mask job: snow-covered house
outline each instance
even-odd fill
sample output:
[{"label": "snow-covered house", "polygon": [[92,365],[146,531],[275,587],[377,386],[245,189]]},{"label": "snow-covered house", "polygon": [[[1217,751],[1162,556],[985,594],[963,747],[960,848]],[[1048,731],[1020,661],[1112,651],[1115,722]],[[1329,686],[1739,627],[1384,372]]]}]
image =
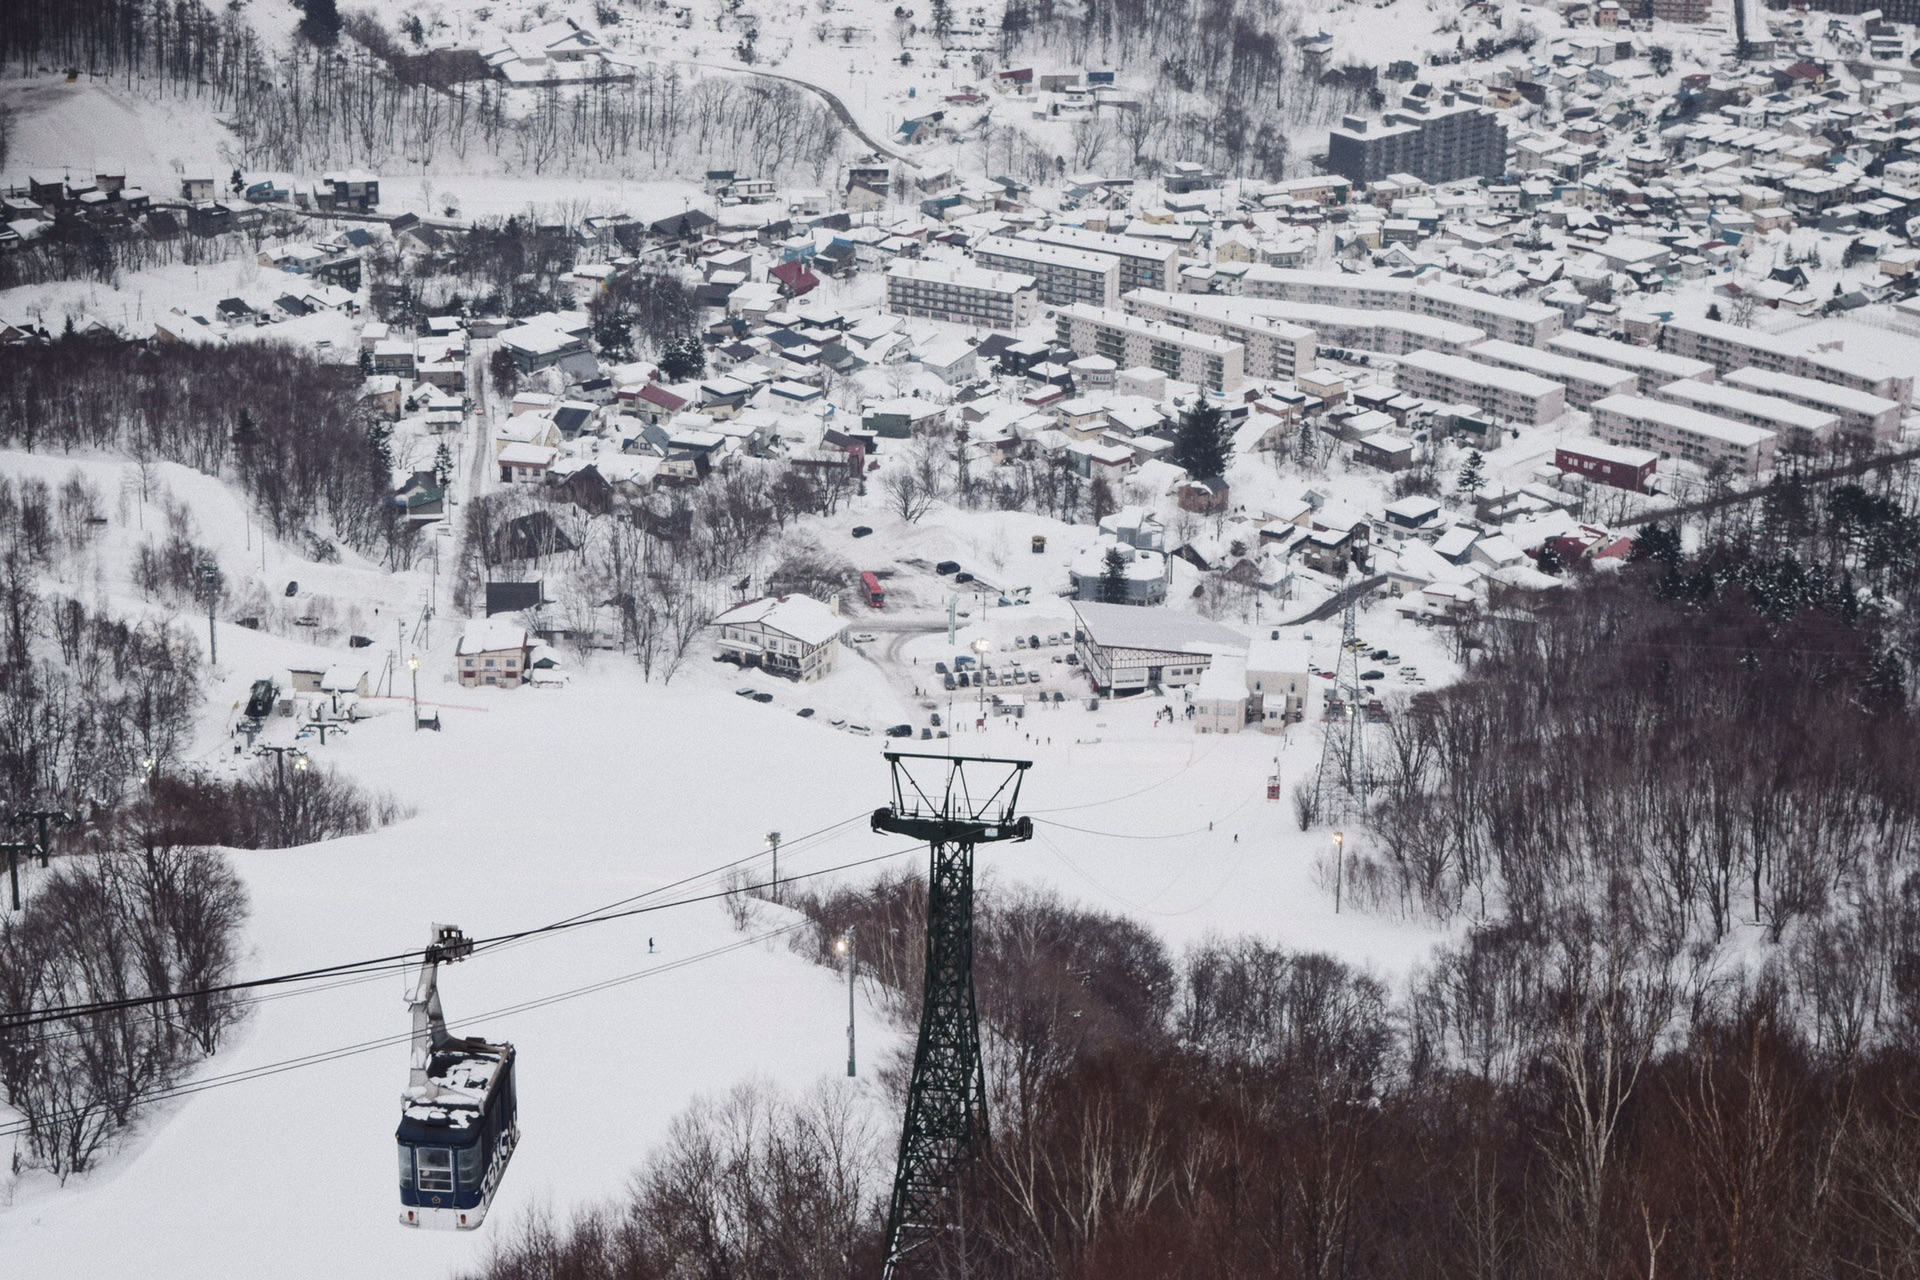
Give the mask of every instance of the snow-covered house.
[{"label": "snow-covered house", "polygon": [[518,687],[527,677],[532,641],[524,626],[503,616],[471,621],[462,636],[456,658],[459,683],[464,687],[494,686],[512,688]]},{"label": "snow-covered house", "polygon": [[838,641],[846,626],[833,606],[804,595],[765,597],[735,606],[714,618],[720,657],[806,682],[820,679],[833,671]]}]

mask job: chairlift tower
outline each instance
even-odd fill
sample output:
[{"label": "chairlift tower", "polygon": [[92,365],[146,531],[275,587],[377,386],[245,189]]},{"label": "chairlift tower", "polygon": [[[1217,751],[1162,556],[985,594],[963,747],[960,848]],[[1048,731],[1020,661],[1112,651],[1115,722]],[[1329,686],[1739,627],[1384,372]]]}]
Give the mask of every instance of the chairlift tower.
[{"label": "chairlift tower", "polygon": [[1360,679],[1360,655],[1356,650],[1357,608],[1360,591],[1350,592],[1343,610],[1341,643],[1334,673],[1334,687],[1341,696],[1345,714],[1340,720],[1323,720],[1323,748],[1314,786],[1314,812],[1322,819],[1335,824],[1349,816],[1366,813],[1368,773],[1365,748],[1364,715],[1360,702],[1363,690]]},{"label": "chairlift tower", "polygon": [[968,1164],[985,1148],[988,1136],[985,1082],[973,977],[973,853],[977,844],[1032,839],[1032,819],[1014,816],[1022,777],[1032,761],[886,752],[892,775],[892,805],[874,811],[871,829],[925,840],[930,848],[924,996],[887,1226],[884,1278],[893,1280],[909,1254],[961,1228],[957,1189]]}]

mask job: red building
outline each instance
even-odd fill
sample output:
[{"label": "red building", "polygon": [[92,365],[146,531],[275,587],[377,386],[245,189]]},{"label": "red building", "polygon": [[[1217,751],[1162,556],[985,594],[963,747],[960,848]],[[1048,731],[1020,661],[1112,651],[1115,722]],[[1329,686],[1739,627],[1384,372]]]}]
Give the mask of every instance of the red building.
[{"label": "red building", "polygon": [[1608,444],[1597,440],[1579,440],[1556,446],[1554,466],[1563,472],[1584,476],[1595,482],[1634,492],[1645,492],[1657,466],[1658,455],[1650,450]]}]

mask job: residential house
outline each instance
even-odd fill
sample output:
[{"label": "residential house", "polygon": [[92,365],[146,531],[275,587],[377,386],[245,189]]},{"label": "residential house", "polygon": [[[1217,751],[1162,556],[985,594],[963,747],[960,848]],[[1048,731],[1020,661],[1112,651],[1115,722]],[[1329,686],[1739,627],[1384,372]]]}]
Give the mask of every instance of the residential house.
[{"label": "residential house", "polygon": [[469,622],[456,651],[456,670],[461,687],[495,686],[515,689],[527,679],[532,645],[531,638],[524,625],[507,617],[489,618]]},{"label": "residential house", "polygon": [[734,607],[717,616],[712,623],[718,633],[719,656],[746,666],[757,666],[775,674],[802,681],[814,681],[832,673],[839,641],[846,625],[834,605],[798,594],[756,599]]}]

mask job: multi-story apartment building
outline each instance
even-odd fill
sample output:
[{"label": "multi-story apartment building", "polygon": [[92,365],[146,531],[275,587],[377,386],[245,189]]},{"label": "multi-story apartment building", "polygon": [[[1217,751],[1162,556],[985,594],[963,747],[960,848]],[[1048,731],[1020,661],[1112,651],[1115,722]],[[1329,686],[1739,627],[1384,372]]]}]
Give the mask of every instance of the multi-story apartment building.
[{"label": "multi-story apartment building", "polygon": [[1312,329],[1268,316],[1229,297],[1135,289],[1124,296],[1125,310],[1130,314],[1240,343],[1245,350],[1244,371],[1250,377],[1290,381],[1297,371],[1313,369],[1317,352],[1317,336]]},{"label": "multi-story apartment building", "polygon": [[1032,275],[994,271],[974,266],[931,260],[896,259],[887,270],[887,309],[895,313],[984,327],[1017,328],[1030,323],[1038,305],[1037,283]]},{"label": "multi-story apartment building", "polygon": [[1841,419],[1832,412],[1732,385],[1681,380],[1658,389],[1657,398],[1693,407],[1714,415],[1772,431],[1782,438],[1799,438],[1811,443],[1821,443],[1831,439],[1839,429]]},{"label": "multi-story apartment building", "polygon": [[1469,358],[1430,351],[1414,351],[1401,358],[1395,385],[1401,390],[1427,399],[1473,404],[1501,418],[1537,426],[1555,420],[1566,411],[1566,388],[1536,374],[1479,363]]},{"label": "multi-story apartment building", "polygon": [[1387,111],[1377,123],[1351,115],[1330,132],[1327,168],[1358,183],[1372,183],[1395,173],[1410,173],[1433,184],[1473,177],[1498,177],[1506,172],[1506,128],[1494,113],[1421,84],[1404,97],[1398,109]]},{"label": "multi-story apartment building", "polygon": [[1632,372],[1638,380],[1636,394],[1650,397],[1662,387],[1681,379],[1705,382],[1713,379],[1716,370],[1710,363],[1624,342],[1578,332],[1566,332],[1553,337],[1546,345],[1549,350],[1586,361]]},{"label": "multi-story apartment building", "polygon": [[1877,441],[1891,440],[1899,435],[1903,407],[1900,402],[1853,388],[1807,377],[1758,368],[1739,368],[1726,374],[1724,380],[1729,385],[1833,413],[1845,430],[1869,434]]},{"label": "multi-story apartment building", "polygon": [[1377,274],[1370,275],[1259,266],[1248,267],[1242,279],[1243,296],[1368,310],[1403,311],[1479,328],[1491,337],[1528,346],[1543,346],[1562,331],[1564,314],[1554,307],[1499,297],[1455,286],[1418,284],[1406,278]]},{"label": "multi-story apartment building", "polygon": [[1234,300],[1241,309],[1312,329],[1321,346],[1398,356],[1421,348],[1456,355],[1488,339],[1486,332],[1478,328],[1407,311],[1376,311],[1312,303],[1242,297]]},{"label": "multi-story apartment building", "polygon": [[1596,401],[1611,395],[1635,393],[1638,379],[1630,372],[1542,349],[1502,341],[1495,339],[1469,349],[1463,354],[1474,361],[1500,368],[1527,372],[1560,384],[1567,391],[1566,402],[1576,409],[1586,409]]},{"label": "multi-story apartment building", "polygon": [[1099,355],[1113,360],[1123,368],[1148,366],[1174,378],[1217,392],[1236,391],[1244,381],[1245,349],[1240,343],[1114,310],[1077,304],[1060,309],[1056,317],[1056,341],[1082,356]]},{"label": "multi-story apartment building", "polygon": [[1912,400],[1912,377],[1870,359],[1835,350],[1813,351],[1791,337],[1771,334],[1721,321],[1678,317],[1663,325],[1660,341],[1663,350],[1711,362],[1723,376],[1736,369],[1752,368],[1813,379],[1908,405]]},{"label": "multi-story apartment building", "polygon": [[1177,245],[1147,241],[1137,237],[1103,234],[1072,226],[1055,226],[1042,230],[1028,230],[1020,238],[1108,256],[1116,260],[1121,294],[1137,288],[1171,291],[1177,287],[1179,267]]},{"label": "multi-story apartment building", "polygon": [[1036,280],[1041,302],[1051,306],[1083,303],[1108,308],[1119,307],[1119,260],[1115,257],[1062,246],[1024,240],[995,237],[982,240],[973,248],[976,265],[997,271],[1028,274]]},{"label": "multi-story apartment building", "polygon": [[1706,413],[1688,406],[1623,394],[1596,402],[1591,411],[1593,431],[1607,443],[1653,450],[1665,457],[1676,457],[1706,467],[1722,462],[1741,474],[1757,475],[1770,468],[1777,439],[1775,432]]}]

